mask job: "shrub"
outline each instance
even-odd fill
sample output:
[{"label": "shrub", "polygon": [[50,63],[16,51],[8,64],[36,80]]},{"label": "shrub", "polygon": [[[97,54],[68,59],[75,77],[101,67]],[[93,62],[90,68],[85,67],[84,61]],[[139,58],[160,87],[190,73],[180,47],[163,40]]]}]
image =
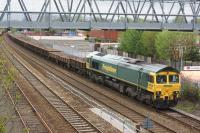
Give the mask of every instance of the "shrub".
[{"label": "shrub", "polygon": [[185,100],[189,100],[193,102],[198,102],[200,99],[200,88],[197,87],[192,84],[194,83],[190,83],[192,82],[188,80],[184,80],[182,85],[181,98],[181,99]]}]

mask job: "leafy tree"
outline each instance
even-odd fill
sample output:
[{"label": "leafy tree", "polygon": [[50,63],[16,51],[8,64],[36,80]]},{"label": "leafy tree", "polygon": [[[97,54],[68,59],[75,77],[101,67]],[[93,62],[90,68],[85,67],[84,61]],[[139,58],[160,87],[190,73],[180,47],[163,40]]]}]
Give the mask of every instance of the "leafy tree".
[{"label": "leafy tree", "polygon": [[[128,30],[122,34],[120,42],[121,42],[120,49],[123,51],[134,54],[135,55],[143,55],[145,56],[158,57],[159,59],[175,61],[181,60],[180,59],[182,55],[182,52],[184,48],[190,50],[190,52],[186,52],[185,58],[192,58],[196,59],[199,58],[197,54],[197,51],[194,51],[194,48],[189,48],[194,45],[195,39],[195,34],[188,32],[180,32],[164,31],[160,32],[144,31],[145,32],[134,30]],[[187,54],[190,53],[192,54]]]},{"label": "leafy tree", "polygon": [[192,46],[188,48],[187,48],[184,53],[184,60],[191,61],[200,61],[200,52],[198,51],[200,51],[196,46]]},{"label": "leafy tree", "polygon": [[132,30],[128,30],[122,34],[121,38],[121,42],[120,49],[124,50],[123,51],[135,54],[135,55],[143,53],[142,51],[142,47],[140,43],[140,40],[142,35],[142,31]]},{"label": "leafy tree", "polygon": [[195,37],[193,33],[185,32],[177,32],[167,31],[163,31],[158,34],[155,42],[156,46],[156,48],[158,55],[160,59],[166,59],[164,60],[170,59],[172,61],[178,60],[180,57],[180,52],[183,47],[187,47],[193,45],[195,39],[193,38]]},{"label": "leafy tree", "polygon": [[185,47],[189,47],[193,46],[196,40],[196,36],[195,33],[189,32],[177,32],[178,39],[177,37],[178,40],[177,40],[179,44],[180,44]]},{"label": "leafy tree", "polygon": [[166,59],[164,60],[171,59],[173,58],[173,53],[174,53],[172,48],[175,47],[175,43],[174,42],[176,39],[176,34],[168,32],[169,31],[165,31],[161,32],[158,34],[155,42],[156,46],[156,50],[160,59]]},{"label": "leafy tree", "polygon": [[144,31],[142,35],[141,40],[140,40],[143,51],[142,49],[143,52],[144,50],[143,55],[146,56],[155,57],[157,52],[156,53],[155,41],[156,37],[158,33],[159,32],[145,31]]}]

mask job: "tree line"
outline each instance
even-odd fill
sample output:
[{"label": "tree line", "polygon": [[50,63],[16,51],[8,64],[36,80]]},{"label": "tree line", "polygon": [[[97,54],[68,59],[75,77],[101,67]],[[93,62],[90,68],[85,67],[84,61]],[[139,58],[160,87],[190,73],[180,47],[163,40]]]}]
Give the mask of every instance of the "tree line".
[{"label": "tree line", "polygon": [[156,31],[146,31],[132,30],[128,30],[122,34],[120,38],[120,45],[119,49],[126,52],[130,53],[134,55],[141,55],[151,57],[154,59],[177,61],[181,58],[182,58],[187,61],[200,61],[200,57],[199,48],[194,44],[197,44],[198,35],[192,32],[187,32],[169,31],[165,30],[160,32]]}]

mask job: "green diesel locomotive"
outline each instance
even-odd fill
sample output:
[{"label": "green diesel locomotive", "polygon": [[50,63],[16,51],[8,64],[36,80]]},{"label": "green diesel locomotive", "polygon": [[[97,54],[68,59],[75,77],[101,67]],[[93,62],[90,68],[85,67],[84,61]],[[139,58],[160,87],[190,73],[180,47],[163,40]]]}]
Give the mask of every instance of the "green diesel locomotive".
[{"label": "green diesel locomotive", "polygon": [[110,55],[105,55],[101,53],[97,52],[93,52],[87,56],[86,66],[88,73],[89,77],[96,81],[101,82],[104,84],[111,81],[115,84],[115,88],[122,93],[136,98],[149,104],[153,105],[157,108],[167,108],[175,106],[178,102],[180,90],[180,76],[179,71],[171,67],[165,65],[157,64],[147,64],[140,60],[120,56]]}]

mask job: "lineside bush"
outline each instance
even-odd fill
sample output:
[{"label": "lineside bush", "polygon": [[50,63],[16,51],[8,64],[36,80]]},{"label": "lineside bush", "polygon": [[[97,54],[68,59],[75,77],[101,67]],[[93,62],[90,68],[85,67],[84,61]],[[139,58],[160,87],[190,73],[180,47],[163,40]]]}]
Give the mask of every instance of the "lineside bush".
[{"label": "lineside bush", "polygon": [[190,81],[186,79],[185,79],[182,84],[182,88],[181,97],[182,100],[188,100],[194,102],[198,102],[200,99],[200,88],[196,86],[195,86],[190,82],[192,81]]}]

